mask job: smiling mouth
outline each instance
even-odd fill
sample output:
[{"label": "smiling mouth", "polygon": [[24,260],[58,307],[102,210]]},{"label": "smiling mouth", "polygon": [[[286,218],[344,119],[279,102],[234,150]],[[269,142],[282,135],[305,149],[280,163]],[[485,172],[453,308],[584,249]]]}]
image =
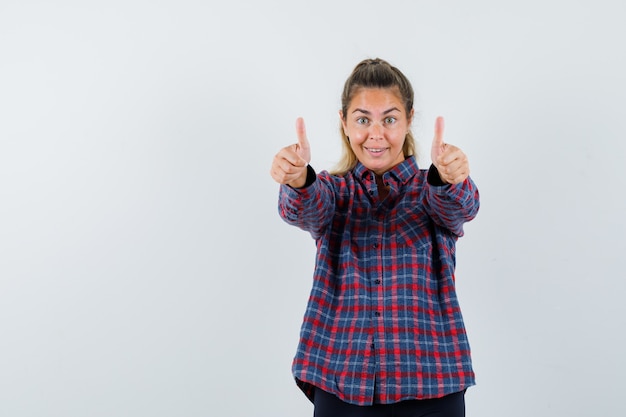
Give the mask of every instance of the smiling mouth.
[{"label": "smiling mouth", "polygon": [[369,148],[365,147],[365,149],[369,152],[376,154],[378,154],[384,152],[384,151],[389,148]]}]

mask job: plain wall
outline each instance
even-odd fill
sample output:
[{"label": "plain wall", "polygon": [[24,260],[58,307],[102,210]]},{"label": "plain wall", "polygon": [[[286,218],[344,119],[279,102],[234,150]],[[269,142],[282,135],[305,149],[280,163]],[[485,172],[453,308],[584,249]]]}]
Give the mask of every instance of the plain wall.
[{"label": "plain wall", "polygon": [[626,99],[625,8],[621,0],[571,1],[278,1],[31,1],[0,1],[0,415],[9,417],[312,416],[312,406],[293,383],[290,368],[311,283],[315,247],[311,236],[280,221],[276,207],[278,187],[268,174],[273,155],[282,147],[295,142],[295,117],[305,117],[316,170],[330,169],[339,157],[338,112],[341,85],[359,60],[380,56],[400,68],[412,81],[417,94],[414,130],[420,144],[420,164],[427,167],[435,117],[446,117],[445,139],[466,151],[482,200],[481,211],[458,244],[457,286],[472,345],[478,384],[466,393],[468,416],[487,417],[625,415],[624,390],[626,326],[624,251]]}]

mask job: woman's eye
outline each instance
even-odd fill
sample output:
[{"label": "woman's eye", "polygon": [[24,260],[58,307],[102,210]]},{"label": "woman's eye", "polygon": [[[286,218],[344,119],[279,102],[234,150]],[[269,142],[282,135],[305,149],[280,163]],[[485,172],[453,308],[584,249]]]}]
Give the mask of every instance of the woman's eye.
[{"label": "woman's eye", "polygon": [[360,117],[356,120],[357,124],[366,124],[368,123],[368,119],[364,117]]},{"label": "woman's eye", "polygon": [[395,123],[396,119],[397,118],[392,117],[388,117],[384,119],[385,124],[391,124]]}]

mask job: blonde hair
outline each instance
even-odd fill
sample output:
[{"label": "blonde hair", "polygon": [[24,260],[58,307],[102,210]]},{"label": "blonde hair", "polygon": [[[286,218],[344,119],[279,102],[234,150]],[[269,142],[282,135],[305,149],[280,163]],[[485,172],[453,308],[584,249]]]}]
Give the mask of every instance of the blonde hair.
[{"label": "blonde hair", "polygon": [[[355,94],[362,88],[374,88],[397,89],[405,108],[406,114],[410,115],[413,108],[414,96],[413,89],[409,81],[402,72],[382,59],[364,59],[356,66],[346,81],[341,98],[341,109],[344,121],[345,121],[349,106]],[[340,132],[342,139],[342,154],[340,159],[330,174],[343,176],[355,167],[358,161],[340,122]],[[405,158],[416,153],[415,140],[410,130],[405,139],[402,150]]]}]

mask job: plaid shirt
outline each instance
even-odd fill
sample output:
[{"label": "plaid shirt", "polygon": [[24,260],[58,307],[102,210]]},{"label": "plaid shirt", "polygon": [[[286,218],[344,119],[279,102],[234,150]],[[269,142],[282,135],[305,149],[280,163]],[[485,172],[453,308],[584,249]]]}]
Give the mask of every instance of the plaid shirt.
[{"label": "plaid shirt", "polygon": [[402,400],[436,398],[462,390],[474,384],[469,345],[455,289],[455,245],[457,238],[463,235],[463,223],[474,218],[479,208],[478,190],[470,178],[458,185],[443,185],[433,165],[427,170],[419,170],[414,157],[410,157],[383,175],[383,180],[389,188],[389,195],[380,203],[374,174],[360,163],[342,178],[324,171],[316,175],[310,166],[307,184],[303,189],[280,186],[279,213],[286,222],[309,232],[316,241],[317,253],[313,285],[302,325],[298,349],[293,364],[293,374],[300,387],[311,400],[316,386],[351,404],[395,403]]}]

